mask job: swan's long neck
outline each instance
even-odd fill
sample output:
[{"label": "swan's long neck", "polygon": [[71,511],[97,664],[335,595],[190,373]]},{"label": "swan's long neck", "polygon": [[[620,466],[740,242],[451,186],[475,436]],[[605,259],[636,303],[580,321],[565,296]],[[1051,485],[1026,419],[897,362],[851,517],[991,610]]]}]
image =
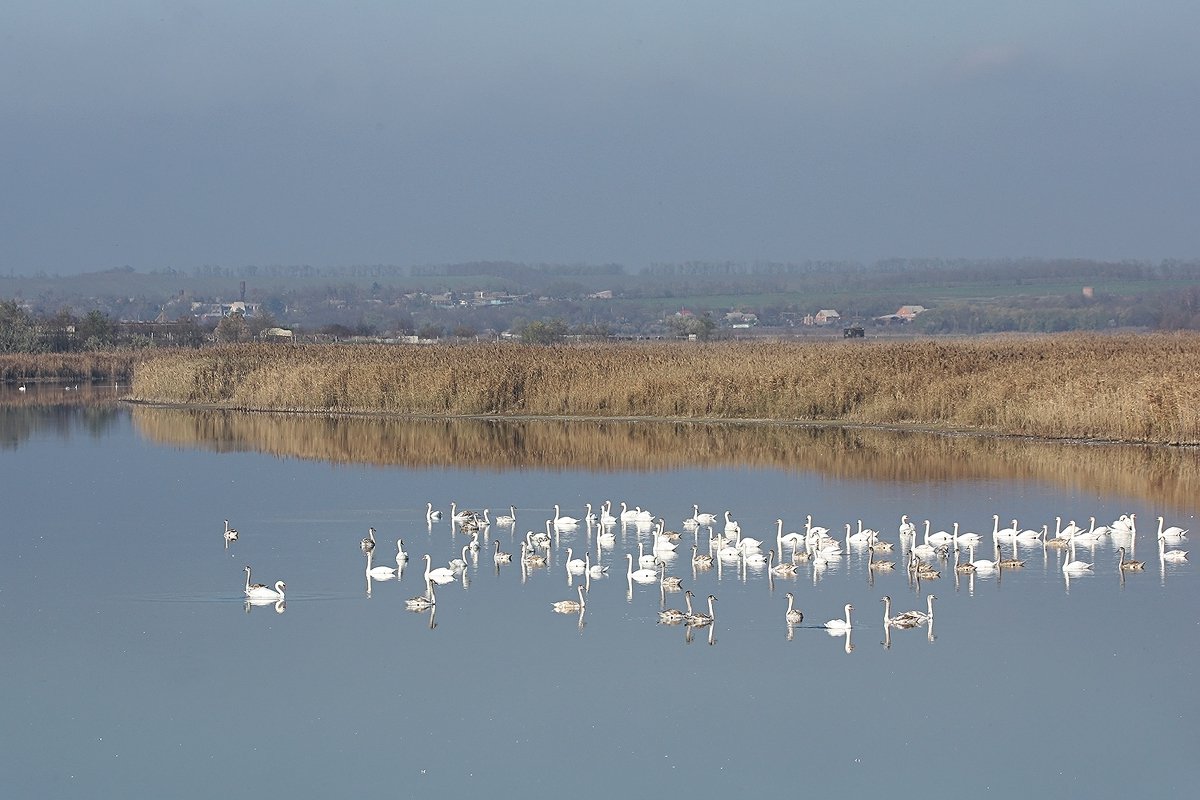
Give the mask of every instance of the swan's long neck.
[{"label": "swan's long neck", "polygon": [[250,587],[251,571],[249,567],[246,567],[245,571],[246,575],[245,590],[248,594]]},{"label": "swan's long neck", "polygon": [[846,618],[846,626],[849,627],[851,626],[851,609],[848,605],[845,610]]},{"label": "swan's long neck", "polygon": [[275,589],[279,596],[280,600],[284,599],[284,591],[285,585],[283,581],[277,581],[275,585]]}]

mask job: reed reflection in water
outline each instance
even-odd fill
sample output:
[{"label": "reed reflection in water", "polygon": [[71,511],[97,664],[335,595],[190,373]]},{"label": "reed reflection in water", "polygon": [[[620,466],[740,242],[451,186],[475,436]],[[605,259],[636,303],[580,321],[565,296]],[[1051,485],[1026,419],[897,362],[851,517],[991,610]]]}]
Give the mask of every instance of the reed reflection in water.
[{"label": "reed reflection in water", "polygon": [[1060,443],[1033,440],[828,426],[740,423],[705,423],[669,421],[426,419],[255,413],[134,406],[133,419],[137,430],[153,442],[224,451],[246,451],[326,462],[421,468],[470,466],[477,469],[585,469],[598,472],[660,471],[687,467],[751,467],[814,472],[830,478],[919,483],[968,480],[1039,481],[1101,496],[1122,495],[1171,509],[1186,509],[1200,490],[1200,450],[1140,445]]}]

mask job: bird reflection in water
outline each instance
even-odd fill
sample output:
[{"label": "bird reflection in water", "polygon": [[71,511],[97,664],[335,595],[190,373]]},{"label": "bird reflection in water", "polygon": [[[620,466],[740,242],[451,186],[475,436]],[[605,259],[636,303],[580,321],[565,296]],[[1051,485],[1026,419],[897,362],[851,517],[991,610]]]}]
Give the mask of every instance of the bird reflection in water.
[{"label": "bird reflection in water", "polygon": [[252,607],[264,607],[268,606],[273,607],[277,614],[282,614],[286,609],[286,604],[283,599],[273,600],[266,598],[246,598],[244,604],[244,609],[245,613],[249,614]]}]

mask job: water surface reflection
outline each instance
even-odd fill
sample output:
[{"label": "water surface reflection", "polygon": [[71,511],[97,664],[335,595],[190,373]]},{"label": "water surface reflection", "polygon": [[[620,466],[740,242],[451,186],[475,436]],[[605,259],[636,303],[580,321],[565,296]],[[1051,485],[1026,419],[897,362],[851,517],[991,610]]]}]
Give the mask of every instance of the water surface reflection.
[{"label": "water surface reflection", "polygon": [[657,471],[691,467],[742,467],[814,472],[832,478],[920,484],[972,480],[1048,482],[1073,491],[1134,497],[1165,508],[1186,509],[1200,491],[1200,449],[1132,445],[1067,443],[827,426],[650,421],[443,419],[399,419],[252,413],[212,410],[184,410],[136,406],[132,411],[135,427],[153,442],[225,452],[249,451],[321,461],[419,468],[468,466],[491,470],[538,469],[604,472]]}]

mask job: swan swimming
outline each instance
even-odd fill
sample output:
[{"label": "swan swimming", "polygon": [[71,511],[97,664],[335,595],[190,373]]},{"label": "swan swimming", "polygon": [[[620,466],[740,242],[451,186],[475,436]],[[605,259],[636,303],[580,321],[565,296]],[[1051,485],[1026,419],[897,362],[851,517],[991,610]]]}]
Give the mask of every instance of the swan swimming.
[{"label": "swan swimming", "polygon": [[560,613],[575,613],[583,610],[585,606],[584,593],[584,587],[581,585],[577,587],[579,600],[566,600],[554,602],[552,606],[553,611]]},{"label": "swan swimming", "polygon": [[794,596],[790,591],[784,595],[789,603],[785,615],[785,620],[791,624],[796,624],[802,622],[804,617],[802,611],[794,608]]},{"label": "swan swimming", "polygon": [[381,580],[385,580],[396,577],[397,571],[396,567],[382,566],[372,566],[373,554],[373,549],[366,553],[367,559],[366,574],[374,579]]},{"label": "swan swimming", "polygon": [[711,594],[708,597],[708,613],[696,612],[689,614],[686,620],[689,625],[694,627],[698,627],[712,624],[715,620],[715,613],[713,605],[717,598]]},{"label": "swan swimming", "polygon": [[829,620],[824,623],[825,628],[832,631],[846,631],[850,630],[852,626],[851,619],[851,612],[854,608],[852,604],[847,603],[844,607],[845,619],[837,618]]},{"label": "swan swimming", "polygon": [[578,526],[579,520],[573,517],[560,515],[560,508],[559,504],[554,504],[555,515],[553,519],[553,526],[558,529],[569,528],[573,528]]},{"label": "swan swimming", "polygon": [[273,590],[262,584],[250,584],[251,569],[249,565],[245,567],[246,577],[246,584],[245,593],[248,598],[262,600],[284,600],[284,593],[285,583],[282,581],[277,581]]},{"label": "swan swimming", "polygon": [[628,563],[627,578],[632,581],[636,581],[640,583],[649,583],[657,581],[658,577],[658,572],[652,569],[642,568],[636,571],[632,570],[633,557],[631,553],[626,553]]},{"label": "swan swimming", "polygon": [[426,581],[430,581],[441,584],[448,583],[455,580],[455,575],[449,568],[441,567],[435,569],[431,569],[431,556],[425,553],[426,567],[424,575]]}]

